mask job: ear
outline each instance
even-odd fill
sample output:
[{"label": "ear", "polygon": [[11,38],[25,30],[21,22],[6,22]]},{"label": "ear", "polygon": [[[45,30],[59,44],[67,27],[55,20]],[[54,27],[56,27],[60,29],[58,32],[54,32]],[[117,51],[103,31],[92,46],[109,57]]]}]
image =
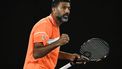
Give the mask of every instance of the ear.
[{"label": "ear", "polygon": [[53,6],[52,8],[52,12],[55,12],[55,8]]}]

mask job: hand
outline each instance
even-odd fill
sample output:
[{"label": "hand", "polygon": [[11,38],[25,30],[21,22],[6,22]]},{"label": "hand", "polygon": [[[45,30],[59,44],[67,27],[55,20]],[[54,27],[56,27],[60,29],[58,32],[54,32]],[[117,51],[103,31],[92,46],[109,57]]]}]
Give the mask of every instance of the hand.
[{"label": "hand", "polygon": [[63,45],[67,44],[69,41],[70,40],[68,35],[66,34],[62,34],[59,40],[57,41],[58,45],[62,46]]},{"label": "hand", "polygon": [[86,58],[81,58],[80,55],[76,54],[72,54],[72,58],[70,60],[72,64],[86,64],[86,62],[90,59]]}]

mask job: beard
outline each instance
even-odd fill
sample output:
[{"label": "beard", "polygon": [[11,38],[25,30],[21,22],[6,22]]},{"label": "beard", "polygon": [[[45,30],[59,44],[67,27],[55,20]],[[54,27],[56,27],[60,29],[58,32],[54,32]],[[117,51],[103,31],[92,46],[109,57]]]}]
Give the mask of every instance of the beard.
[{"label": "beard", "polygon": [[68,22],[69,18],[69,14],[65,14],[63,15],[58,15],[57,18],[61,23]]}]

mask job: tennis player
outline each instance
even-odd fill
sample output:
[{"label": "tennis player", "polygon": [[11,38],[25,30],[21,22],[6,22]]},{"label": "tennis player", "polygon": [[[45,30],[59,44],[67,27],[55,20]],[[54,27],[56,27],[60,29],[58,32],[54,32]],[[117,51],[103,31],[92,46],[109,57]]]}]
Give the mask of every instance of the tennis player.
[{"label": "tennis player", "polygon": [[[64,59],[68,60],[73,61],[76,59],[74,58],[79,58],[81,57],[77,54],[73,54],[60,51],[60,47],[68,43],[69,41],[70,40],[68,35],[66,34],[61,34],[60,36],[60,31],[59,27],[62,23],[66,23],[68,20],[68,19],[70,12],[70,0],[53,0],[52,3],[52,11],[50,15],[42,19],[36,23],[32,29],[31,33],[30,34],[29,42],[27,51],[25,60],[24,67],[22,68],[27,69],[55,69],[57,62],[58,57],[60,59]],[[82,60],[81,62],[77,62],[80,63],[84,63]]]}]

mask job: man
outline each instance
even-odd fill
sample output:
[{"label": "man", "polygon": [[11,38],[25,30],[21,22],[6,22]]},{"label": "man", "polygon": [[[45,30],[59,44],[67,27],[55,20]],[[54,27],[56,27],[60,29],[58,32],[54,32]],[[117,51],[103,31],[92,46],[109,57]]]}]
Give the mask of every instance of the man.
[{"label": "man", "polygon": [[[68,35],[67,34],[63,34],[60,36],[59,26],[63,23],[66,23],[68,21],[68,17],[70,13],[70,0],[54,0],[52,3],[52,11],[50,15],[42,19],[34,25],[33,29],[32,30],[30,35],[28,48],[26,57],[24,65],[24,69],[54,69],[56,65],[58,57],[60,59],[64,59],[72,61],[76,59],[74,58],[79,58],[81,57],[77,54],[73,54],[60,51],[59,52],[60,47],[68,43],[69,41],[70,40]],[[80,62],[78,63],[85,63],[82,61]]]}]

